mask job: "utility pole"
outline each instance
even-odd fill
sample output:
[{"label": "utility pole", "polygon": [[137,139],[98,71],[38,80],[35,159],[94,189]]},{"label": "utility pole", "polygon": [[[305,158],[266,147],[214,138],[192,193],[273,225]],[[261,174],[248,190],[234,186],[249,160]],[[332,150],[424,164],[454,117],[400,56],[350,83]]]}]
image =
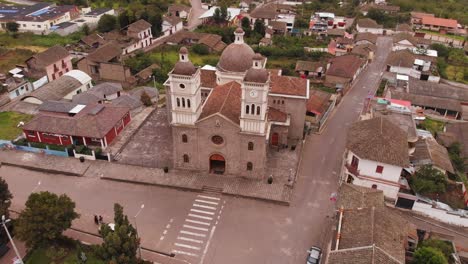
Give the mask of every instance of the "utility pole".
[{"label": "utility pole", "polygon": [[[139,211],[137,213],[134,217],[135,223],[135,227],[137,239],[139,239],[138,231],[137,226],[137,217],[143,209],[145,205],[143,204],[142,204]],[[141,240],[140,240],[138,245],[139,257],[141,260]]]},{"label": "utility pole", "polygon": [[12,246],[13,246],[15,253],[19,261],[19,264],[24,264],[24,263],[12,238],[10,234],[6,225],[6,223],[10,222],[12,220],[10,219],[6,219],[5,215],[2,215],[2,224],[8,237],[10,241]]}]

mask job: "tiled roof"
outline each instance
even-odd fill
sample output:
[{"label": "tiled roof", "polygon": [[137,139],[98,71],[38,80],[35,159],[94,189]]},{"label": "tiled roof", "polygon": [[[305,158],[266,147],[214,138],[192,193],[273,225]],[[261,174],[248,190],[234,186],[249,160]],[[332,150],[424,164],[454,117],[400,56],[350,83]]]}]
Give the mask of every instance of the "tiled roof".
[{"label": "tiled roof", "polygon": [[431,82],[424,81],[420,80],[410,77],[409,80],[409,92],[413,94],[422,95],[432,96],[437,97],[457,100],[463,102],[468,102],[468,91],[467,89],[454,86],[448,84]]},{"label": "tiled roof", "polygon": [[250,15],[252,18],[271,19],[275,19],[276,17],[277,12],[274,3],[270,4],[265,4],[255,8],[250,14]]},{"label": "tiled roof", "polygon": [[103,96],[100,94],[96,94],[88,92],[84,92],[84,93],[77,94],[73,96],[72,101],[73,102],[79,104],[89,105],[90,104],[96,104],[100,101],[104,100]]},{"label": "tiled roof", "polygon": [[437,140],[447,147],[456,142],[461,143],[462,157],[468,157],[468,123],[447,123],[445,128],[445,132],[437,134]]},{"label": "tiled roof", "polygon": [[125,94],[126,95],[121,95],[121,96],[113,100],[112,99],[112,104],[117,106],[126,107],[127,107],[133,110],[134,109],[141,107],[143,104],[140,98],[137,98],[133,96]]},{"label": "tiled roof", "polygon": [[272,28],[274,30],[278,31],[285,32],[287,28],[287,23],[282,21],[270,21],[269,24]]},{"label": "tiled roof", "polygon": [[374,44],[376,44],[377,39],[377,35],[373,34],[369,32],[364,32],[362,33],[358,33],[355,38],[355,42],[361,41],[362,40],[366,40]]},{"label": "tiled roof", "polygon": [[326,73],[327,75],[336,76],[347,78],[353,78],[353,77],[358,70],[363,64],[364,60],[359,57],[358,56],[349,54],[350,55],[345,55],[337,57],[330,59],[331,64],[329,68]]},{"label": "tiled roof", "polygon": [[211,88],[215,88],[217,84],[216,81],[216,71],[212,70],[201,69],[201,77],[200,75],[201,81],[201,87]]},{"label": "tiled roof", "polygon": [[81,38],[81,41],[87,45],[90,46],[94,45],[96,43],[104,43],[105,41],[103,37],[96,33],[95,33],[88,35]]},{"label": "tiled roof", "polygon": [[62,99],[68,94],[72,92],[83,84],[75,78],[68,76],[64,75],[53,81],[46,84],[39,89],[35,90],[31,93],[24,97],[33,97],[38,99],[43,102],[53,100],[58,101]]},{"label": "tiled roof", "polygon": [[412,68],[414,64],[416,57],[411,51],[404,49],[405,50],[400,50],[394,51],[390,53],[387,59],[387,65],[389,65],[399,67]]},{"label": "tiled roof", "polygon": [[430,164],[451,173],[455,173],[453,167],[451,163],[447,149],[443,146],[439,145],[434,139],[424,139],[420,138],[416,143],[415,149],[414,153],[410,157],[411,162],[416,166],[420,166]]},{"label": "tiled roof", "polygon": [[354,153],[360,158],[397,166],[404,168],[409,166],[408,146],[406,133],[403,131],[396,125],[384,117],[378,117],[370,119],[359,121],[352,125],[348,132],[347,141],[347,148]]},{"label": "tiled roof", "polygon": [[222,115],[230,120],[236,124],[240,125],[241,101],[241,86],[238,82],[232,81],[225,84],[215,87],[208,98],[203,107],[202,113],[199,118],[199,121],[205,118],[217,113]]},{"label": "tiled roof", "polygon": [[59,45],[56,45],[42,52],[32,56],[32,58],[36,59],[35,63],[36,67],[40,67],[41,68],[46,67],[51,64],[56,63],[69,56],[69,52],[63,47]]},{"label": "tiled roof", "polygon": [[77,106],[77,103],[68,102],[62,101],[44,101],[40,106],[38,110],[44,112],[69,113],[68,112],[72,109]]},{"label": "tiled roof", "polygon": [[406,24],[398,24],[396,28],[397,33],[398,31],[407,32],[411,32],[413,31],[410,25]]},{"label": "tiled roof", "polygon": [[442,98],[433,96],[429,96],[409,93],[396,91],[392,91],[390,96],[394,99],[404,100],[411,101],[412,105],[422,106],[448,110],[460,112],[463,110],[459,101],[452,99]]},{"label": "tiled roof", "polygon": [[377,48],[376,49],[376,45],[372,44],[363,44],[355,46],[354,46],[351,52],[353,54],[354,54],[366,57],[369,56],[370,51],[371,52],[375,52]]},{"label": "tiled roof", "polygon": [[296,77],[284,76],[271,75],[270,78],[271,83],[271,87],[270,92],[274,94],[292,95],[297,96],[307,96],[308,80],[306,79]]},{"label": "tiled roof", "polygon": [[152,27],[152,25],[148,22],[143,19],[141,19],[133,23],[128,26],[128,31],[135,32],[135,33],[142,32],[140,31],[146,30]]},{"label": "tiled roof", "polygon": [[177,4],[173,4],[168,7],[168,12],[172,13],[184,11],[188,13],[190,12],[191,8],[191,7],[185,5]]},{"label": "tiled roof", "polygon": [[306,108],[308,112],[311,112],[316,114],[319,115],[323,113],[327,110],[330,103],[329,104],[330,97],[331,99],[331,94],[326,92],[315,89],[311,89],[310,94],[310,96],[307,102]]},{"label": "tiled roof", "polygon": [[383,28],[383,26],[378,24],[377,23],[376,21],[369,18],[363,18],[365,19],[360,19],[357,21],[357,25],[362,28]]},{"label": "tiled roof", "polygon": [[275,108],[271,107],[269,107],[268,110],[268,119],[269,121],[282,122],[286,122],[287,120],[288,115],[285,113]]},{"label": "tiled roof", "polygon": [[[89,105],[74,116],[60,116],[49,114],[39,114],[24,126],[23,129],[26,130],[77,136],[96,138],[103,138],[128,112],[130,108],[124,107],[119,107],[97,104],[99,105]],[[92,112],[98,112],[95,114]]]},{"label": "tiled roof", "polygon": [[198,42],[198,43],[203,44],[213,49],[218,52],[222,51],[226,46],[226,44],[222,41],[222,37],[218,35],[212,34],[207,34],[203,36],[202,36]]},{"label": "tiled roof", "polygon": [[428,17],[435,17],[435,15],[434,14],[419,12],[412,12],[410,13],[413,18],[415,18],[422,19],[422,18],[427,16]]},{"label": "tiled roof", "polygon": [[183,21],[182,20],[180,17],[174,16],[166,16],[162,19],[165,21],[166,21],[173,26],[175,26]]},{"label": "tiled roof", "polygon": [[327,35],[332,36],[339,36],[343,37],[344,36],[346,31],[344,29],[340,29],[336,28],[337,29],[328,29],[327,31]]},{"label": "tiled roof", "polygon": [[326,63],[319,61],[302,61],[300,60],[296,62],[295,71],[303,71],[316,72],[321,66],[323,70],[324,69],[326,68]]},{"label": "tiled roof", "polygon": [[153,98],[158,97],[159,93],[159,92],[156,88],[152,87],[148,87],[147,86],[143,87],[140,87],[135,89],[131,91],[131,94],[134,98],[139,99],[140,99],[143,92],[146,92],[150,98]]},{"label": "tiled roof", "polygon": [[116,43],[112,42],[110,42],[100,47],[93,52],[89,54],[86,58],[94,62],[108,62],[117,57],[118,58],[122,54],[122,50]]},{"label": "tiled roof", "polygon": [[376,263],[382,264],[405,263],[405,244],[409,231],[409,224],[396,212],[384,206],[359,209],[344,210],[341,228],[341,233],[338,251],[331,251],[330,256],[329,263],[361,263],[363,264]]},{"label": "tiled roof", "polygon": [[89,90],[89,92],[94,93],[96,93],[104,95],[109,95],[114,94],[118,92],[123,90],[121,83],[104,82],[96,85]]},{"label": "tiled roof", "polygon": [[441,26],[446,27],[453,28],[457,28],[457,24],[458,24],[457,20],[451,19],[438,18],[436,17],[435,17],[426,16],[422,17],[422,24],[425,25]]},{"label": "tiled roof", "polygon": [[383,191],[381,190],[355,185],[353,184],[343,183],[339,189],[338,199],[336,205],[337,208],[350,209],[366,208],[377,207],[384,207],[384,198]]}]

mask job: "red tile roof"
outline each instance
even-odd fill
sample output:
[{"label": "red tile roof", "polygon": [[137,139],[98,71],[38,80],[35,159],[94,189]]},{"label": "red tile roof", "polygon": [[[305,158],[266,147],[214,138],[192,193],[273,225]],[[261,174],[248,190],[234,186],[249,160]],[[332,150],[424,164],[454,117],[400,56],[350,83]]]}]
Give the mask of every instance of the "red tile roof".
[{"label": "red tile roof", "polygon": [[271,83],[271,87],[270,92],[274,94],[278,94],[298,96],[307,96],[308,80],[306,79],[296,77],[284,76],[271,75],[270,78]]},{"label": "red tile roof", "polygon": [[24,126],[23,129],[27,131],[35,131],[75,136],[79,136],[97,138],[102,138],[128,113],[130,109],[126,107],[120,107],[97,104],[98,105],[89,105],[74,116],[59,116],[55,113],[41,113]]},{"label": "red tile roof", "polygon": [[337,57],[331,59],[330,62],[331,64],[329,68],[326,73],[327,75],[336,76],[347,78],[352,78],[357,71],[362,65],[364,62],[361,58],[355,55],[345,55]]},{"label": "red tile roof", "polygon": [[438,17],[423,16],[422,19],[422,24],[426,25],[441,26],[451,28],[457,28],[457,24],[458,24],[457,20],[452,19],[436,18]]},{"label": "red tile roof", "polygon": [[285,113],[275,108],[271,107],[269,107],[268,110],[268,120],[272,121],[281,122],[286,122],[287,120],[288,115]]},{"label": "red tile roof", "polygon": [[225,84],[215,87],[208,98],[204,106],[201,114],[198,120],[201,120],[214,114],[218,113],[229,119],[235,123],[240,125],[241,103],[241,85],[234,81],[232,81]]},{"label": "red tile roof", "polygon": [[307,111],[319,115],[325,112],[329,104],[329,99],[330,101],[331,94],[323,91],[313,89],[310,93],[310,98],[308,99],[306,107]]}]

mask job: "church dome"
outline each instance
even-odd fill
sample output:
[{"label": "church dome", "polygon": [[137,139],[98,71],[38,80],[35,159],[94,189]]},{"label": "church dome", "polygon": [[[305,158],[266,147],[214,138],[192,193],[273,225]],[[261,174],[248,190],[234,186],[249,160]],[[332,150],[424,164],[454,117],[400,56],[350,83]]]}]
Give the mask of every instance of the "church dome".
[{"label": "church dome", "polygon": [[197,68],[189,61],[185,62],[183,61],[178,61],[175,65],[173,70],[172,72],[173,74],[182,75],[193,75],[195,72],[196,74]]},{"label": "church dome", "polygon": [[244,43],[243,38],[244,32],[240,27],[234,32],[235,36],[235,41],[231,44],[226,47],[222,53],[218,64],[218,68],[222,71],[235,72],[245,72],[250,68],[252,64],[252,60],[255,54],[252,48],[248,45]]}]

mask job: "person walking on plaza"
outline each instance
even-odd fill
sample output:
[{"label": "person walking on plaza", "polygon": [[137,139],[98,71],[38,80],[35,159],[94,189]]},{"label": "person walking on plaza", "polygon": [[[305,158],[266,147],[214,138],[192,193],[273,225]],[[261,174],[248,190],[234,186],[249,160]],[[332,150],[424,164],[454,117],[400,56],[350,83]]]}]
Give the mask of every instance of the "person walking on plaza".
[{"label": "person walking on plaza", "polygon": [[103,223],[103,218],[100,214],[99,217],[99,223],[103,224],[101,223]]},{"label": "person walking on plaza", "polygon": [[94,215],[94,221],[97,226],[99,224],[99,220],[97,215]]}]

